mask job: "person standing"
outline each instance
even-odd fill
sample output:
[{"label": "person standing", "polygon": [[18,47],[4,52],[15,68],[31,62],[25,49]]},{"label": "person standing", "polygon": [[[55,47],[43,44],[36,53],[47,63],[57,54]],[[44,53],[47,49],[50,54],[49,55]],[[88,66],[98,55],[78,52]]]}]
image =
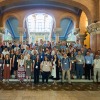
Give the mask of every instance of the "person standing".
[{"label": "person standing", "polygon": [[15,55],[13,56],[13,60],[14,72],[15,78],[17,78],[17,74],[18,66],[18,62],[20,58],[19,51],[16,51]]},{"label": "person standing", "polygon": [[91,75],[93,63],[93,58],[94,57],[90,56],[90,52],[85,53],[87,54],[85,57],[85,79],[89,79],[90,80],[91,79]]},{"label": "person standing", "polygon": [[9,84],[10,74],[11,66],[11,62],[10,58],[8,54],[5,55],[4,66],[4,76],[5,82],[8,82]]},{"label": "person standing", "polygon": [[0,81],[2,81],[3,77],[2,72],[3,74],[3,63],[4,63],[3,59],[3,55],[1,53],[0,56]]},{"label": "person standing", "polygon": [[40,66],[40,67],[42,74],[42,82],[44,85],[44,81],[46,78],[46,82],[48,85],[48,80],[52,67],[52,65],[50,61],[49,62],[47,56],[44,57],[44,62],[43,60]]},{"label": "person standing", "polygon": [[71,52],[71,56],[70,59],[72,64],[70,65],[72,65],[71,68],[71,78],[74,79],[74,75],[76,75],[76,69],[75,71],[76,67],[76,60],[73,52]]},{"label": "person standing", "polygon": [[65,72],[66,74],[67,72],[68,82],[70,85],[71,83],[70,71],[71,69],[71,63],[70,59],[67,55],[65,52],[63,57],[65,58],[62,58],[61,62],[62,74],[62,83],[64,83]]},{"label": "person standing", "polygon": [[41,63],[39,58],[39,54],[38,56],[37,54],[36,59],[34,62],[34,68],[33,66],[34,74],[34,84],[38,84],[39,83],[39,79],[40,69],[40,63]]},{"label": "person standing", "polygon": [[21,81],[19,82],[23,82],[25,78],[25,64],[24,57],[21,53],[20,59],[18,61],[18,73],[17,71],[18,79]]},{"label": "person standing", "polygon": [[[95,57],[94,62],[94,82],[98,82],[96,81],[100,82],[100,61],[98,53]],[[98,75],[98,80],[96,76]]]},{"label": "person standing", "polygon": [[52,65],[53,63],[51,74],[53,78],[54,82],[52,83],[56,85],[57,84],[57,80],[59,80],[59,68],[60,64],[59,66],[60,62],[58,59],[57,55],[54,55],[53,58]]},{"label": "person standing", "polygon": [[27,59],[25,64],[26,74],[27,83],[29,78],[30,82],[31,82],[31,78],[32,66],[32,60],[30,59],[30,55],[29,54],[27,55],[28,59]]},{"label": "person standing", "polygon": [[82,79],[82,77],[84,69],[83,69],[85,66],[85,61],[84,57],[81,52],[82,51],[78,51],[78,55],[76,57],[76,71],[77,79]]},{"label": "person standing", "polygon": [[15,74],[14,73],[14,67],[13,63],[14,51],[12,48],[10,51],[10,53],[11,65],[11,75]]}]

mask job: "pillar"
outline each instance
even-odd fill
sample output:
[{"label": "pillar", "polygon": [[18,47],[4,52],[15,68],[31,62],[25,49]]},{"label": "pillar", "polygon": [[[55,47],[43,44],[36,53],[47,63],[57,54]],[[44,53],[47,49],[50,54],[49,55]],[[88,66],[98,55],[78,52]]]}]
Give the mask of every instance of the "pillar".
[{"label": "pillar", "polygon": [[99,4],[99,13],[98,11],[99,15],[99,21],[100,19],[100,0],[98,0]]},{"label": "pillar", "polygon": [[56,43],[58,43],[60,39],[59,38],[62,31],[62,28],[56,28],[55,30],[56,38],[55,39]]},{"label": "pillar", "polygon": [[23,42],[23,35],[25,31],[26,30],[22,27],[18,27],[18,31],[19,33],[20,39],[19,39],[22,44]]},{"label": "pillar", "polygon": [[76,35],[76,40],[79,40],[81,45],[84,45],[84,40],[87,38],[84,38],[88,35],[85,33],[80,33],[80,28],[76,28],[74,31],[74,35]]},{"label": "pillar", "polygon": [[91,49],[95,52],[98,50],[100,50],[100,22],[96,22],[98,23],[93,23],[88,26],[87,29],[87,30],[90,34],[90,45]]},{"label": "pillar", "polygon": [[79,28],[75,28],[74,33],[75,37],[76,35],[76,40],[78,40],[78,34],[80,30]]}]

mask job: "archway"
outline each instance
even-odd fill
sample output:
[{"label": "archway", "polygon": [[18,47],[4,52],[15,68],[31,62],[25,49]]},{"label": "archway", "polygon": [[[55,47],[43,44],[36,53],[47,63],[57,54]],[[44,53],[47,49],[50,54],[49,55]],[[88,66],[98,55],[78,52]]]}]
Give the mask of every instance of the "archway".
[{"label": "archway", "polygon": [[11,16],[6,20],[5,24],[5,28],[4,41],[8,41],[17,40],[19,39],[18,26],[18,19],[15,17]]},{"label": "archway", "polygon": [[29,43],[33,43],[34,42],[42,40],[41,39],[45,41],[51,41],[51,37],[52,31],[54,27],[54,19],[49,15],[45,13],[36,13],[29,15],[26,19],[25,21],[26,25],[25,23],[25,28],[26,28],[29,40]]}]

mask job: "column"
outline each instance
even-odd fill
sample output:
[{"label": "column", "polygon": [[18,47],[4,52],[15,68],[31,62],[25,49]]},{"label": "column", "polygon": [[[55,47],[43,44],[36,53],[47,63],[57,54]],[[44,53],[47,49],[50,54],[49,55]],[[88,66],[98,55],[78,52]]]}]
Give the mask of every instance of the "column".
[{"label": "column", "polygon": [[[99,20],[96,24],[96,28],[97,30],[96,29],[97,41],[97,50],[100,50],[100,22]],[[100,2],[100,1],[99,0],[99,2]]]},{"label": "column", "polygon": [[76,40],[78,40],[79,36],[78,38],[78,34],[80,31],[79,27],[78,29],[77,27],[74,31],[74,35],[76,36]]},{"label": "column", "polygon": [[84,40],[87,38],[84,38],[88,35],[86,33],[84,34],[78,34],[78,37],[80,38],[78,38],[80,42],[81,45],[84,45]]},{"label": "column", "polygon": [[18,27],[18,31],[20,36],[20,39],[19,39],[22,44],[23,42],[23,35],[25,31],[26,30],[22,27]]},{"label": "column", "polygon": [[55,31],[56,36],[55,40],[57,44],[59,41],[59,37],[62,31],[62,28],[57,28],[53,31]]},{"label": "column", "polygon": [[99,22],[90,24],[87,28],[87,30],[90,34],[90,45],[91,49],[95,52],[98,50],[100,50],[100,20]]},{"label": "column", "polygon": [[0,27],[0,46],[2,44],[3,40],[3,35],[5,32],[5,28],[4,27]]},{"label": "column", "polygon": [[84,40],[87,38],[84,38],[88,35],[86,33],[82,34],[84,33],[80,33],[80,29],[78,28],[77,27],[74,31],[74,35],[76,35],[76,40],[79,40],[81,45],[84,45]]},{"label": "column", "polygon": [[99,21],[100,19],[100,0],[98,0],[99,4],[99,13],[98,11],[99,15]]}]

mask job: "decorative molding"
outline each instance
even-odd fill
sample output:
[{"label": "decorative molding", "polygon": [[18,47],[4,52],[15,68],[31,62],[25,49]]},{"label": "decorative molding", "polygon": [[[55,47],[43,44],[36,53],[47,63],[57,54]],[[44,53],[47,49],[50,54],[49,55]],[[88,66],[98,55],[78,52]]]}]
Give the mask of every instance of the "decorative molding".
[{"label": "decorative molding", "polygon": [[74,35],[76,35],[80,32],[80,28],[76,28],[74,31]]},{"label": "decorative molding", "polygon": [[78,34],[78,36],[79,38],[77,39],[82,40],[84,41],[86,38],[87,34],[86,33],[84,34]]},{"label": "decorative molding", "polygon": [[100,34],[100,21],[98,21],[98,22],[90,24],[91,25],[87,26],[87,29],[88,33],[92,34],[90,35]]}]

